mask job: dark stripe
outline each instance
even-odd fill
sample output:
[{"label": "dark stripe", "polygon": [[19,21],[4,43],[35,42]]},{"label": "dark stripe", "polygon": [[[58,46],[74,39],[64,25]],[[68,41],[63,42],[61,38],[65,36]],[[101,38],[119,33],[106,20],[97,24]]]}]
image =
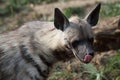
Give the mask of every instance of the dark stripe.
[{"label": "dark stripe", "polygon": [[34,61],[32,57],[28,52],[27,50],[29,50],[24,46],[26,45],[21,45],[20,48],[20,50],[22,54],[23,59],[24,59],[29,63],[31,63],[35,68],[36,66],[36,68],[40,75],[44,77],[45,78],[48,76],[44,75],[44,72],[42,72],[40,66]]},{"label": "dark stripe", "polygon": [[35,80],[41,80],[37,77],[35,77]]},{"label": "dark stripe", "polygon": [[1,49],[0,47],[0,59],[3,55],[4,57],[4,49]]},{"label": "dark stripe", "polygon": [[73,59],[73,54],[70,53],[70,54],[64,51],[59,51],[55,50],[53,53],[53,54],[57,60],[62,61],[67,61],[71,59],[72,57]]},{"label": "dark stripe", "polygon": [[47,65],[49,67],[53,65],[47,61],[43,55],[39,55],[39,56],[43,63]]}]

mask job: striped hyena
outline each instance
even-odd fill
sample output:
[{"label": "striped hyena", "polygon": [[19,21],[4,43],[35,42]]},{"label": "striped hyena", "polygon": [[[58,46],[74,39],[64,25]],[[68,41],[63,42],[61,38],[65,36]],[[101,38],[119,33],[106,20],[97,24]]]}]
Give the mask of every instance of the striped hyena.
[{"label": "striped hyena", "polygon": [[57,8],[55,8],[54,22],[46,22],[36,21],[28,22],[18,29],[13,31],[1,34],[0,35],[0,80],[46,80],[48,76],[50,68],[51,68],[53,64],[59,61],[65,61],[70,59],[76,57],[81,61],[85,63],[89,63],[93,57],[94,53],[93,46],[93,37],[92,26],[94,26],[97,24],[99,17],[100,8],[101,4],[98,4],[84,19],[80,19],[77,17],[72,17],[68,20],[61,11]]}]

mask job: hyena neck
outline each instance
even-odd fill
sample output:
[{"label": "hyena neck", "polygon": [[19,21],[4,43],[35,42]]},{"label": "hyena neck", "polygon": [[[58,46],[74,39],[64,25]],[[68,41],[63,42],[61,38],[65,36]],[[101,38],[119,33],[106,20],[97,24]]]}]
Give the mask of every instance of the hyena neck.
[{"label": "hyena neck", "polygon": [[[49,62],[50,60],[52,64],[53,63],[60,61],[65,61],[71,58],[68,53],[67,50],[64,45],[65,44],[64,37],[64,33],[62,31],[55,29],[53,30],[48,31],[50,32],[43,33],[41,34],[41,32],[35,33],[39,36],[36,37],[34,42],[36,42],[38,46],[38,51],[39,54],[43,54],[43,53],[47,55],[48,55],[48,59],[50,59]],[[39,53],[40,52],[42,51],[42,53]],[[40,35],[38,35],[39,33]],[[46,35],[43,35],[44,34]],[[44,36],[41,36],[42,35]]]}]

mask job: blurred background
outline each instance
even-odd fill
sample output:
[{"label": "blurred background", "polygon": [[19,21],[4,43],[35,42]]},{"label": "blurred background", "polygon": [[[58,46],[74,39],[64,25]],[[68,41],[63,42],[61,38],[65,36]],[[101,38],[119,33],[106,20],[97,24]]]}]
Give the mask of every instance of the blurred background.
[{"label": "blurred background", "polygon": [[[62,10],[62,11],[68,18],[73,15],[76,15],[80,17],[80,18],[84,18],[87,13],[93,8],[94,8],[97,3],[101,2],[102,4],[102,6],[100,14],[100,20],[98,24],[99,28],[98,27],[95,31],[96,36],[95,37],[95,45],[96,51],[97,49],[96,55],[92,62],[89,64],[84,64],[79,61],[75,59],[72,60],[64,63],[60,62],[54,66],[54,69],[52,70],[52,74],[50,74],[50,76],[48,80],[120,80],[120,31],[119,33],[120,27],[120,0],[0,0],[0,33],[2,33],[13,30],[18,28],[26,22],[33,21],[33,20],[48,21],[53,21],[54,19],[54,8],[56,8],[56,7]],[[102,36],[101,34],[102,32]]]}]

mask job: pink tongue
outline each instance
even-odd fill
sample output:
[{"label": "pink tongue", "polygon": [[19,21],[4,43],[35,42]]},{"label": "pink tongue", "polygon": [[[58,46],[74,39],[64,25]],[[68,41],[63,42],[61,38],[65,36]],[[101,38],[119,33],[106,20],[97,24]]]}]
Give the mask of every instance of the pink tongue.
[{"label": "pink tongue", "polygon": [[85,63],[89,63],[92,59],[92,56],[88,54],[86,56],[85,54],[84,61]]}]

